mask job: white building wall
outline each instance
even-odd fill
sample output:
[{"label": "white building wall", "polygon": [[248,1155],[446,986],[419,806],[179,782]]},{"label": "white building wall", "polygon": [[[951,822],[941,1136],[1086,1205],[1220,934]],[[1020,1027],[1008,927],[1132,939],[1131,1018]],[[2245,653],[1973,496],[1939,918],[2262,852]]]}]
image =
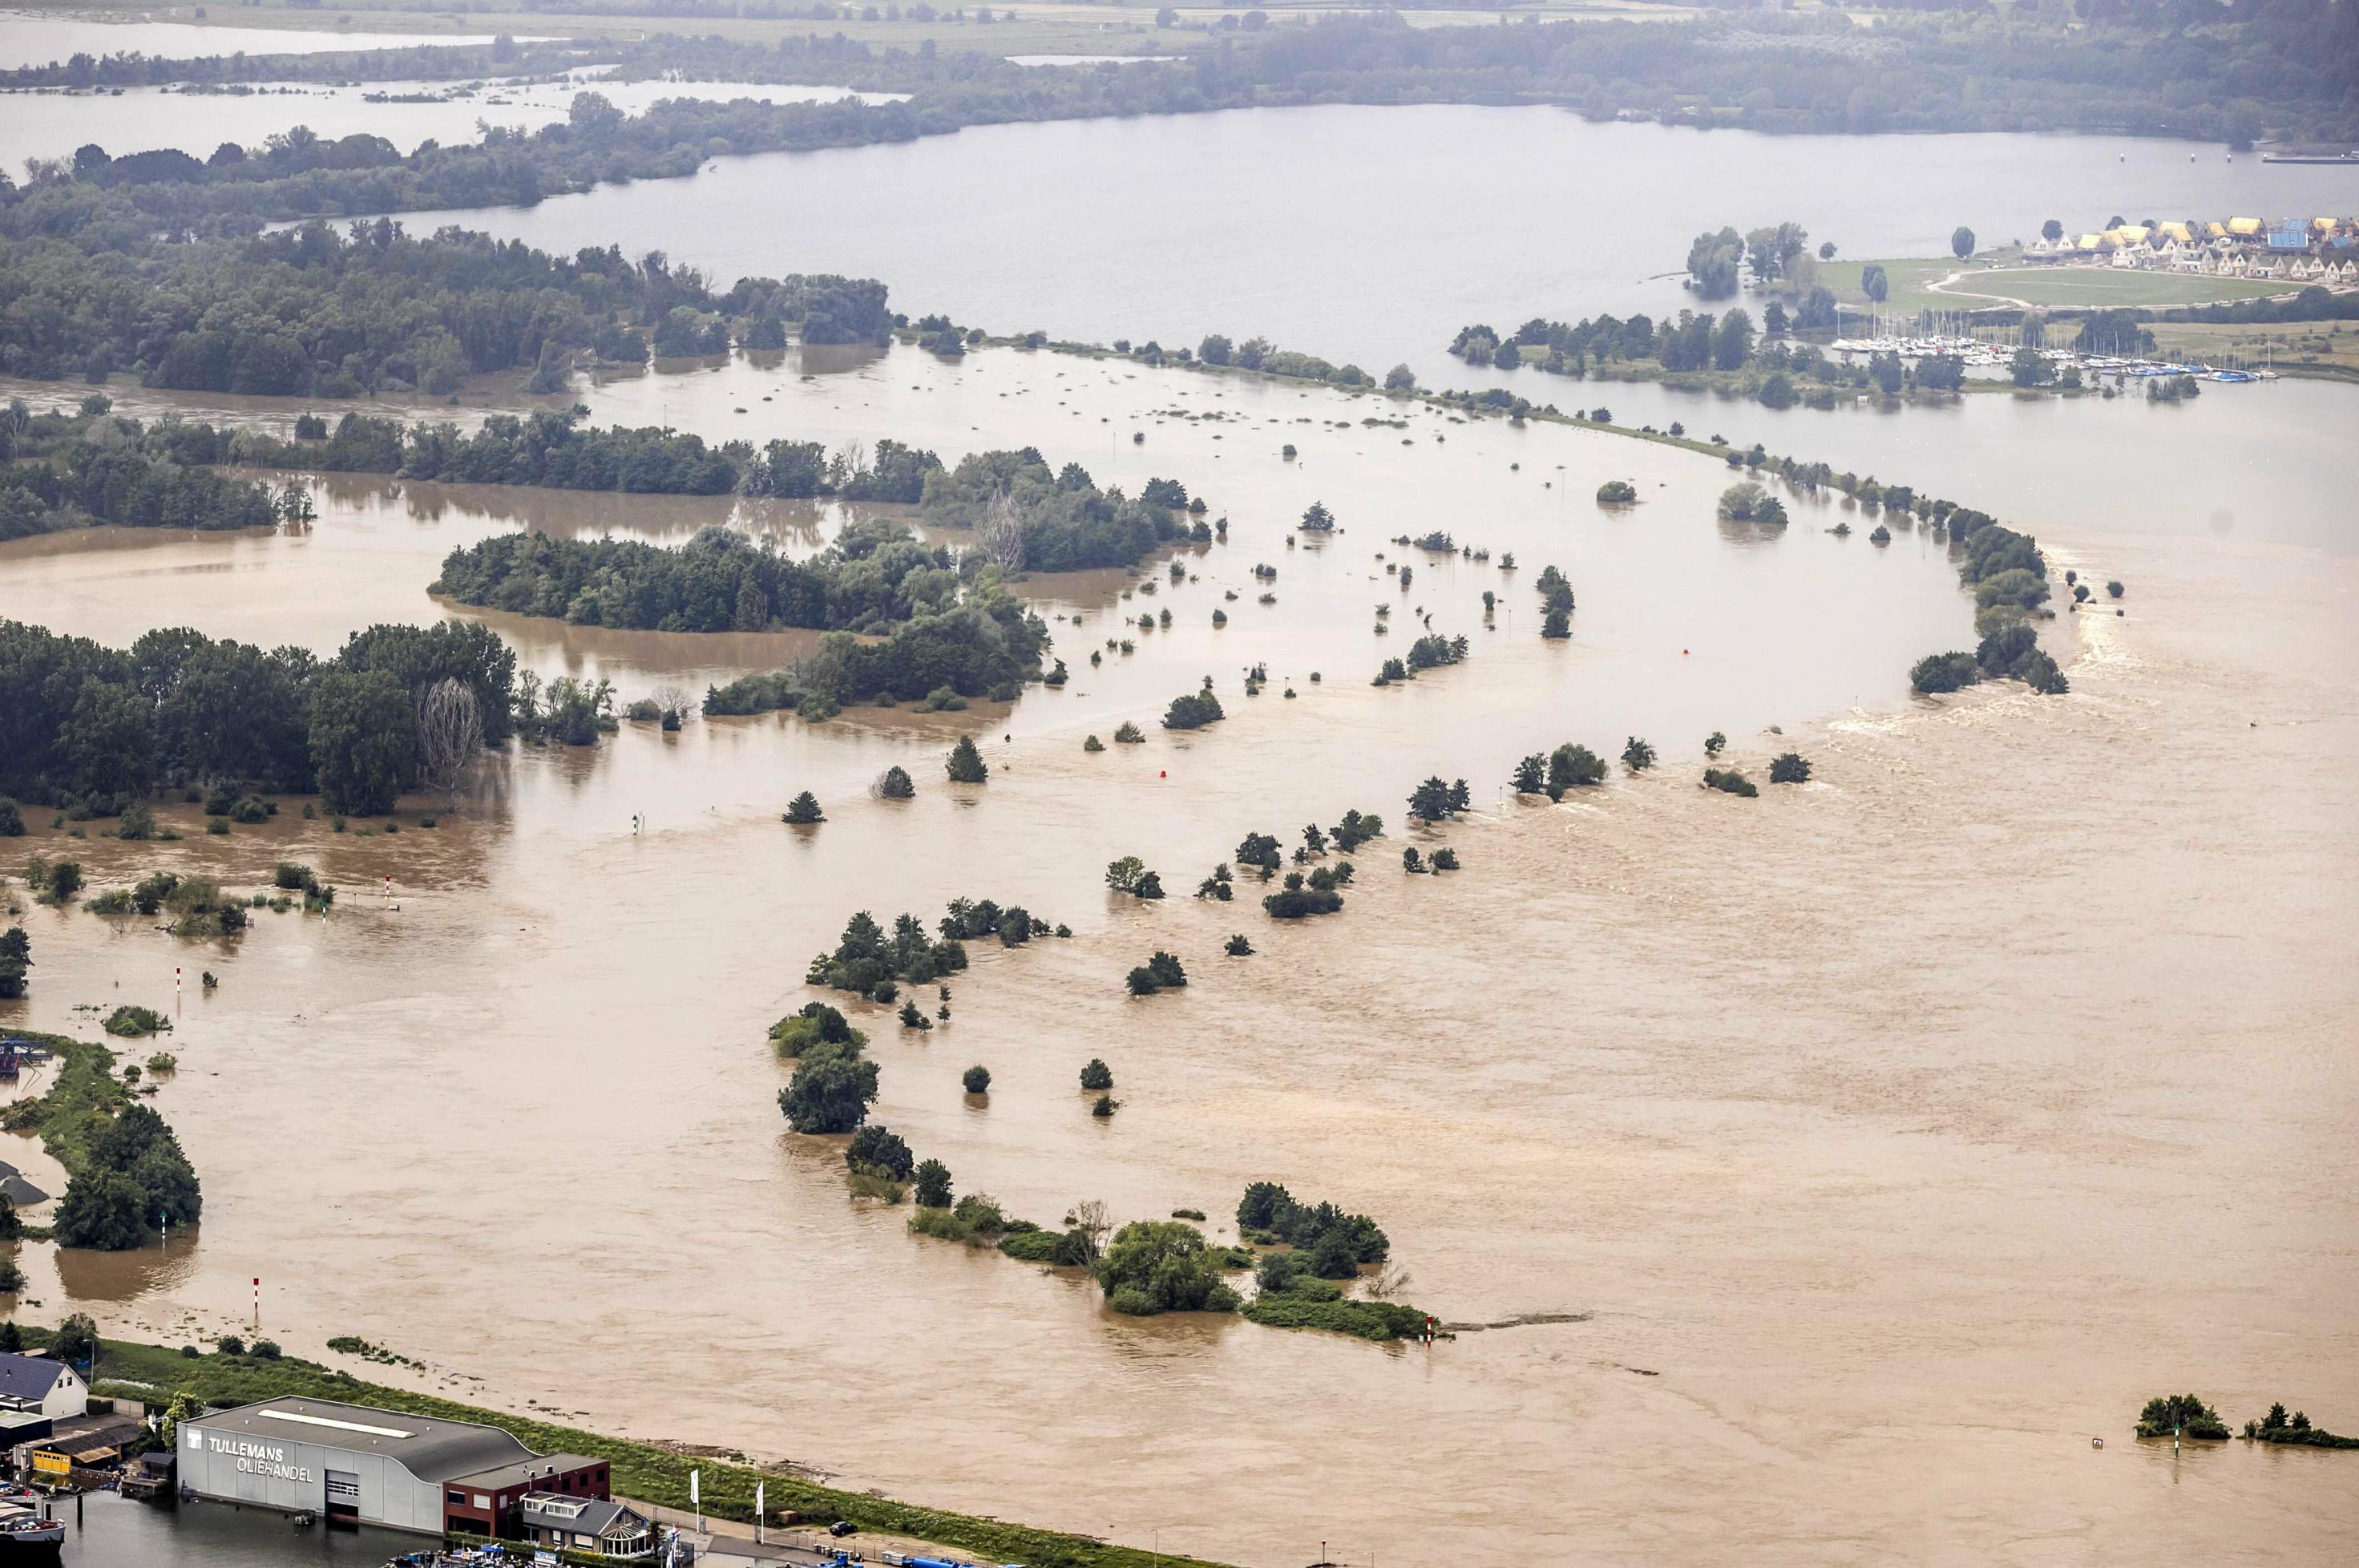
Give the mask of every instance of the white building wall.
[{"label": "white building wall", "polygon": [[442,1529],[441,1488],[418,1480],[397,1460],[368,1451],[351,1451],[308,1442],[251,1436],[185,1421],[180,1427],[179,1481],[202,1497],[293,1511],[326,1512],[326,1475],[331,1469],[356,1476],[359,1487],[359,1517],[364,1522],[439,1535]]}]

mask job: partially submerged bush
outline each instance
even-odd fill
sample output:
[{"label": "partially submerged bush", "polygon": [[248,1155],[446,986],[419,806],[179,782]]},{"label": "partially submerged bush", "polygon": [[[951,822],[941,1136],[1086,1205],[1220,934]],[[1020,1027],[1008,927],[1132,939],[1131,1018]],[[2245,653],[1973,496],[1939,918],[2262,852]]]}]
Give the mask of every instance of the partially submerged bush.
[{"label": "partially submerged bush", "polygon": [[1184,987],[1189,982],[1180,959],[1169,953],[1158,949],[1147,964],[1134,968],[1126,978],[1127,987],[1133,996],[1148,996],[1166,988]]},{"label": "partially submerged bush", "polygon": [[1926,656],[1912,668],[1910,678],[1912,687],[1918,693],[1937,694],[1952,692],[1981,680],[1980,669],[1973,654],[1961,651]]},{"label": "partially submerged bush", "polygon": [[1239,1304],[1238,1293],[1221,1279],[1219,1263],[1201,1234],[1190,1225],[1173,1221],[1136,1221],[1121,1227],[1093,1269],[1110,1308],[1129,1315],[1152,1315],[1173,1311],[1234,1312]]},{"label": "partially submerged bush", "polygon": [[915,1170],[914,1156],[904,1139],[880,1124],[867,1124],[853,1132],[845,1150],[846,1166],[855,1171],[867,1171],[897,1181],[908,1180]]},{"label": "partially submerged bush", "polygon": [[136,1038],[172,1029],[171,1020],[165,1015],[141,1006],[123,1005],[117,1007],[104,1020],[103,1026],[107,1033],[124,1038]]},{"label": "partially submerged bush", "polygon": [[2187,1437],[2209,1440],[2226,1440],[2232,1433],[2213,1409],[2190,1393],[2149,1399],[2142,1410],[2135,1430],[2140,1437],[2169,1436],[2178,1432]]},{"label": "partially submerged bush", "polygon": [[988,770],[972,736],[962,735],[945,760],[946,774],[951,782],[969,784],[988,783]]},{"label": "partially submerged bush", "polygon": [[768,1034],[779,1056],[788,1059],[799,1058],[810,1047],[824,1042],[850,1043],[856,1051],[865,1046],[865,1035],[851,1026],[842,1012],[827,1003],[813,1001],[771,1026]]}]

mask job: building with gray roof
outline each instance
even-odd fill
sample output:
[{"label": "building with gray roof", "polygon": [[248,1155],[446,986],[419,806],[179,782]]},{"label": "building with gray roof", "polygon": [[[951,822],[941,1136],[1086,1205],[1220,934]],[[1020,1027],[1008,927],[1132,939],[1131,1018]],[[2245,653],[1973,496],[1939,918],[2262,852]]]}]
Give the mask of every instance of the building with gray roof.
[{"label": "building with gray roof", "polygon": [[539,1455],[500,1427],[284,1396],[184,1421],[179,1428],[179,1481],[199,1497],[440,1535],[455,1530],[487,1536],[514,1536],[523,1497],[536,1491],[603,1499],[609,1482],[608,1462],[579,1455]]}]

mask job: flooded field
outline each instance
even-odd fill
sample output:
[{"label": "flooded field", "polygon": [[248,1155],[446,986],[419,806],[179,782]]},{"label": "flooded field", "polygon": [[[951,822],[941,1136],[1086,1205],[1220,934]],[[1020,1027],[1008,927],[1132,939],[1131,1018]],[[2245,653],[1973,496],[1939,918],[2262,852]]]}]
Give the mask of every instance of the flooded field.
[{"label": "flooded field", "polygon": [[[464,27],[454,14],[419,30],[387,32],[343,27],[316,30],[157,20],[126,21],[20,12],[0,12],[0,70],[62,62],[80,53],[99,56],[134,52],[159,58],[177,59],[237,54],[308,53],[361,49],[398,48],[431,43],[480,44],[492,42],[495,33]],[[539,41],[518,36],[517,41]]]},{"label": "flooded field", "polygon": [[[159,1098],[206,1181],[206,1225],[166,1251],[92,1259],[27,1247],[27,1301],[169,1341],[232,1327],[263,1277],[266,1328],[294,1351],[358,1334],[429,1364],[421,1384],[637,1434],[740,1444],[909,1497],[1262,1566],[1428,1550],[1611,1562],[2018,1563],[2331,1548],[2359,1526],[2342,1455],[2232,1446],[2174,1456],[2126,1435],[2147,1396],[2193,1387],[2237,1422],[2280,1397],[2329,1423],[2359,1405],[2351,1064],[2359,894],[2342,782],[2359,761],[2351,559],[2241,532],[2085,528],[2037,504],[1959,492],[2039,531],[2061,565],[2127,580],[2129,615],[2059,629],[2074,695],[1908,699],[1908,660],[1970,637],[1970,607],[1940,546],[1909,531],[1881,550],[1819,506],[1774,537],[1715,523],[1720,465],[1671,449],[1561,428],[1467,424],[1370,399],[999,350],[949,366],[905,351],[805,381],[797,361],[612,381],[584,393],[594,417],[732,436],[914,440],[942,452],[1030,441],[1115,484],[1177,476],[1231,526],[1185,567],[1028,583],[1076,679],[1002,710],[716,721],[498,758],[437,830],[361,836],[296,820],[165,845],[74,844],[99,887],[160,862],[254,883],[293,856],[347,890],[330,920],[266,914],[233,951],[77,912],[29,909],[37,991],[0,1021],[90,1032],[76,1005],[170,1001],[173,964],[222,976],[177,1002],[179,1072]],[[1114,1318],[1087,1283],[904,1234],[906,1213],[848,1199],[837,1141],[786,1135],[764,1033],[852,909],[934,915],[954,895],[1021,902],[1074,937],[977,950],[947,1027],[920,1037],[861,1006],[884,1082],[875,1116],[1016,1213],[1047,1221],[1091,1197],[1128,1219],[1200,1207],[1225,1235],[1243,1183],[1266,1177],[1376,1216],[1425,1308],[1462,1324],[1571,1318],[1389,1349],[1217,1319]],[[54,539],[0,549],[0,613],[119,642],[155,624],[330,648],[352,625],[445,615],[423,592],[447,549],[513,527],[676,540],[723,519],[808,551],[841,522],[836,510],[329,481],[305,536]],[[1342,913],[1297,930],[1183,894],[1250,829],[1294,833],[1356,806],[1389,820]],[[506,621],[527,666],[612,676],[625,694],[779,658],[775,648]],[[1667,766],[1559,806],[1500,797],[1512,757],[1570,738],[1611,754],[1628,733],[1653,737]],[[1694,788],[1702,734],[1718,726],[1749,771],[1790,745],[1819,763],[1815,783],[1737,801]],[[1398,690],[1366,685],[1423,608],[1473,656]],[[1428,771],[1475,784],[1469,822],[1411,835],[1400,800]],[[1580,594],[1571,645],[1540,643],[1529,583],[1554,561]],[[1107,895],[1098,868],[1126,853],[1160,870],[1175,897],[1147,907]],[[1231,717],[1187,736],[1152,721],[1208,673]],[[1120,976],[1158,946],[1188,963],[1186,991],[1133,1001]],[[946,787],[938,758],[959,732],[984,741],[989,786]],[[1074,1075],[1092,1055],[1114,1067],[1121,1114],[1093,1119]],[[1090,667],[1120,618],[1170,607],[1175,624]],[[1495,552],[1487,566],[1388,543],[1432,527]],[[1401,876],[1403,844],[1458,847],[1454,877]],[[1317,550],[1284,539],[1313,497],[1347,529]],[[895,761],[919,779],[913,802],[869,800],[864,783]],[[1632,478],[1643,504],[1606,513],[1591,497],[1605,477]],[[808,787],[830,821],[790,831],[777,812]],[[1148,743],[1083,754],[1126,717]],[[960,1093],[972,1062],[995,1073],[987,1102]],[[2232,476],[2173,513],[2234,497]]]},{"label": "flooded field", "polygon": [[577,93],[594,90],[631,114],[666,98],[812,102],[855,98],[874,103],[897,97],[830,87],[688,82],[608,82],[585,74],[569,82],[492,82],[473,87],[447,82],[255,83],[250,91],[191,93],[144,87],[86,93],[27,90],[0,93],[0,149],[14,165],[27,158],[67,158],[94,137],[113,154],[171,147],[202,158],[226,141],[258,148],[273,136],[300,125],[331,140],[354,134],[383,136],[406,155],[429,138],[448,144],[473,141],[484,125],[527,132],[564,119]]}]

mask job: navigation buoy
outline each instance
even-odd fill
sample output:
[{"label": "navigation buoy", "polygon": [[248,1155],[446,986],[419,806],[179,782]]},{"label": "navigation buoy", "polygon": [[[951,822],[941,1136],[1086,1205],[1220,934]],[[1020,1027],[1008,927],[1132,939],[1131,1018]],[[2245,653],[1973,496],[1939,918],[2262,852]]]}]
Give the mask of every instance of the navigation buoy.
[{"label": "navigation buoy", "polygon": [[1158,779],[1168,779],[1168,770],[1164,770],[1158,769]]}]

